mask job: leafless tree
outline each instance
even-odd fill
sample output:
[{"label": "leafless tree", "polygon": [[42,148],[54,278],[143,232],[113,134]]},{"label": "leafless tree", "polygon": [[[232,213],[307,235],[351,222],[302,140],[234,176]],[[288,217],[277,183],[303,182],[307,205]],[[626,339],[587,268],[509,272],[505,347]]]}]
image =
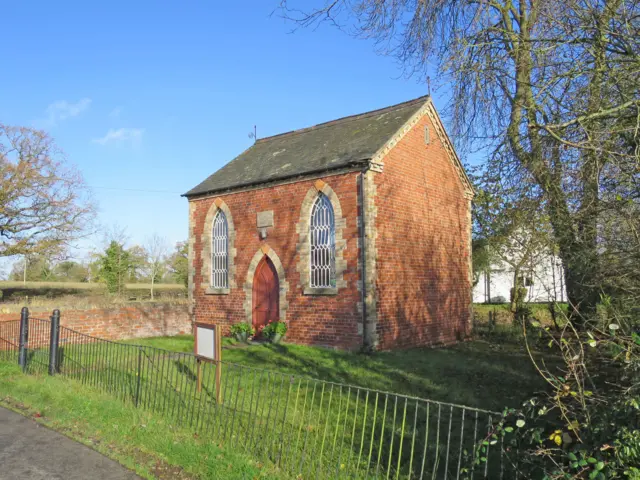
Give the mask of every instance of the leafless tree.
[{"label": "leafless tree", "polygon": [[[438,84],[451,86],[451,100],[446,111],[452,120],[454,139],[463,144],[483,145],[501,168],[501,174],[515,186],[522,178],[535,185],[541,195],[566,272],[566,286],[569,300],[578,316],[593,314],[604,284],[599,230],[604,219],[618,214],[618,199],[638,203],[640,136],[640,97],[637,80],[640,69],[640,0],[408,0],[333,0],[311,3],[292,0],[281,1],[282,14],[302,28],[328,22],[353,35],[374,40],[380,52],[397,57],[408,74],[423,75],[432,68]],[[627,227],[631,232],[638,224]]]},{"label": "leafless tree", "polygon": [[553,253],[553,244],[549,229],[548,220],[542,217],[536,210],[536,203],[532,201],[526,201],[513,203],[486,190],[479,190],[474,210],[474,235],[485,240],[487,248],[496,267],[507,265],[513,274],[513,286],[511,294],[511,310],[515,312],[520,303],[525,300],[522,290],[525,285],[525,278],[533,279],[536,265],[548,258]]},{"label": "leafless tree", "polygon": [[125,247],[129,243],[131,239],[126,227],[123,226],[116,223],[108,225],[100,225],[97,229],[94,243],[98,245],[100,249],[106,249],[113,241]]},{"label": "leafless tree", "polygon": [[146,269],[147,269],[151,284],[151,300],[154,300],[154,291],[155,283],[162,278],[167,268],[167,257],[169,249],[167,240],[156,233],[147,239],[145,243],[146,259]]},{"label": "leafless tree", "polygon": [[0,257],[18,255],[46,254],[53,255],[65,249],[73,241],[87,234],[96,212],[88,189],[81,175],[66,163],[60,151],[49,136],[41,131],[25,127],[12,127],[0,123]]}]

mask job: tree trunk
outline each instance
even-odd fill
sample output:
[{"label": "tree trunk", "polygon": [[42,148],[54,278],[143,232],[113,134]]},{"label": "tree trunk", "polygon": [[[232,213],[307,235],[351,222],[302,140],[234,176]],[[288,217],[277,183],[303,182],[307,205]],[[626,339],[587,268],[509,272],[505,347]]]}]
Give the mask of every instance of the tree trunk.
[{"label": "tree trunk", "polygon": [[567,298],[569,305],[569,313],[571,320],[579,325],[582,324],[595,313],[600,296],[600,292],[597,286],[597,251],[595,245],[582,243],[576,244],[562,257],[565,268],[565,283],[567,294]]},{"label": "tree trunk", "polygon": [[[600,271],[598,247],[598,221],[600,202],[600,170],[606,159],[594,150],[582,151],[582,166],[579,179],[581,185],[578,212],[559,221],[576,226],[570,236],[567,227],[559,239],[566,245],[560,245],[562,258],[565,265],[565,280],[569,305],[570,318],[579,326],[596,314],[597,305],[600,299]],[[606,68],[604,32],[608,23],[606,18],[597,22],[597,27],[593,34],[593,51],[594,59],[593,74],[588,85],[588,113],[594,113],[603,107],[603,72]],[[584,129],[596,140],[602,127],[597,120],[591,124],[584,125]]]},{"label": "tree trunk", "polygon": [[510,302],[511,300],[510,308],[511,312],[515,313],[516,312],[520,302],[519,295],[520,297],[520,283],[519,279],[520,275],[520,268],[515,266],[514,271],[514,276],[513,287],[511,291],[511,295]]}]

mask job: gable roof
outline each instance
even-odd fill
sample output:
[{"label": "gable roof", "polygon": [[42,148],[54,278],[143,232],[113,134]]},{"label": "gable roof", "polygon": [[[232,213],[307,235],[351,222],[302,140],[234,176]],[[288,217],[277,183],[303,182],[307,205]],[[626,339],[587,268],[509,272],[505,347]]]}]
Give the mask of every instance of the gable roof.
[{"label": "gable roof", "polygon": [[424,96],[392,106],[323,123],[310,127],[260,139],[252,146],[184,195],[188,197],[248,186],[320,172],[366,164],[398,131],[407,122],[430,100],[430,96]]}]

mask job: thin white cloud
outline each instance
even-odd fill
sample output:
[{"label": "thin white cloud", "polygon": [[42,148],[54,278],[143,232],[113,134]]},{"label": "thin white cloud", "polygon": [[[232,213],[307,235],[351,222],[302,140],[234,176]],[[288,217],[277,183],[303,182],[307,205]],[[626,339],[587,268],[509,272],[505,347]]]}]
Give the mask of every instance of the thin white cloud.
[{"label": "thin white cloud", "polygon": [[105,136],[93,139],[92,141],[101,145],[105,145],[114,143],[117,144],[121,144],[126,142],[137,143],[140,141],[144,132],[144,129],[134,128],[122,128],[118,129],[109,129]]},{"label": "thin white cloud", "polygon": [[46,122],[51,126],[55,125],[59,122],[79,115],[90,107],[92,100],[89,98],[81,98],[77,103],[72,103],[65,100],[59,100],[49,105],[46,110]]},{"label": "thin white cloud", "polygon": [[115,119],[119,118],[122,112],[123,108],[124,107],[118,106],[117,106],[109,113],[109,117]]}]

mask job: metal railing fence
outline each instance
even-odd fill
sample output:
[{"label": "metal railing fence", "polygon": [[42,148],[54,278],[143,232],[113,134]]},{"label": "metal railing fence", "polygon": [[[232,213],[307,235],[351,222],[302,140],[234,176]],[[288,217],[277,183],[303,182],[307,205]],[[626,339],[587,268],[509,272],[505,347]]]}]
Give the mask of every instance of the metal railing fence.
[{"label": "metal railing fence", "polygon": [[[243,450],[258,459],[275,464],[284,474],[300,478],[378,478],[409,479],[516,478],[517,474],[499,443],[488,441],[479,454],[485,460],[475,469],[470,468],[478,451],[475,447],[490,438],[494,422],[500,418],[500,413],[480,409],[250,367],[226,362],[216,364],[202,361],[192,354],[103,340],[60,326],[54,372],[110,393],[123,401],[159,414],[174,424],[186,427],[229,448]],[[40,341],[40,332],[49,332],[51,321],[30,319],[28,372],[46,371],[49,347]],[[221,401],[216,403],[215,368],[222,368]],[[15,338],[16,326],[7,326],[8,335],[0,326],[0,338]],[[15,350],[10,350],[12,360],[16,357]]]},{"label": "metal railing fence", "polygon": [[19,346],[20,320],[13,320],[7,321],[0,322],[0,360],[7,361],[12,361],[17,360],[18,356]]},{"label": "metal railing fence", "polygon": [[[49,365],[49,351],[51,322],[48,320],[30,317],[29,320],[26,334],[29,340],[25,347],[25,371],[29,373],[45,373]],[[21,320],[0,322],[0,359],[5,360],[18,360],[20,349],[20,334]]]}]

